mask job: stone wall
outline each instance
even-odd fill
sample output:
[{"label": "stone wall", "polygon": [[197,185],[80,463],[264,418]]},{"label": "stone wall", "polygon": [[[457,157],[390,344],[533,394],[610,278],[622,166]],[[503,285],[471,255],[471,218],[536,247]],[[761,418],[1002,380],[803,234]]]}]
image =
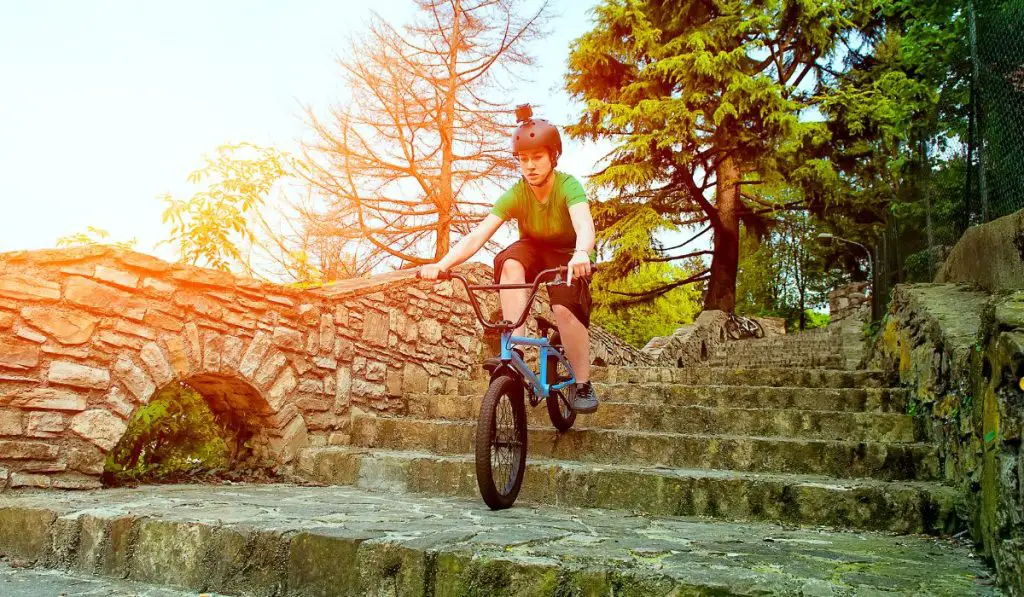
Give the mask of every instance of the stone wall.
[{"label": "stone wall", "polygon": [[[459,380],[476,375],[486,347],[481,329],[460,284],[418,281],[410,271],[344,282],[313,291],[292,289],[204,269],[171,264],[146,255],[94,245],[75,249],[0,254],[0,489],[9,486],[95,487],[106,455],[120,439],[132,414],[162,388],[181,381],[195,387],[217,412],[231,411],[254,433],[257,452],[285,464],[304,446],[347,442],[350,416],[355,410],[394,411],[403,409],[402,394],[456,392]],[[638,352],[595,329],[594,355],[608,364],[629,364],[643,359]],[[465,271],[479,283],[490,279],[489,267],[473,266]],[[495,311],[496,296],[485,299],[486,309]]]},{"label": "stone wall", "polygon": [[842,286],[828,293],[828,298],[830,313],[830,323],[838,322],[852,316],[858,316],[865,304],[870,308],[869,298],[867,294],[868,282],[858,282]]},{"label": "stone wall", "polygon": [[1024,209],[988,223],[969,228],[946,258],[935,278],[935,283],[970,283],[991,291],[1002,290],[1014,290],[1024,288]]},{"label": "stone wall", "polygon": [[647,356],[652,364],[660,366],[679,367],[698,365],[706,361],[718,352],[719,347],[727,342],[727,338],[723,326],[728,317],[726,313],[719,311],[702,311],[693,323],[679,328],[670,336],[653,338],[641,351]]},{"label": "stone wall", "polygon": [[959,517],[971,521],[971,532],[986,557],[992,562],[1005,589],[1012,595],[1024,595],[1024,457],[1020,452],[1024,422],[1024,391],[1020,382],[1024,372],[1024,291],[1010,296],[994,295],[951,284],[897,285],[876,344],[873,365],[892,368],[917,396],[910,409],[922,418],[931,437],[939,447],[941,461],[947,482],[959,489]]}]

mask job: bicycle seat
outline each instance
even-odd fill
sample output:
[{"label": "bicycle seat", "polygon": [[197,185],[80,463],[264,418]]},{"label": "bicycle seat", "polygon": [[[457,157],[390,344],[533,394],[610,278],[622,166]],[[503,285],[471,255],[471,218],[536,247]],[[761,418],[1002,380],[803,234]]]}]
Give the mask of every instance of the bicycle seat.
[{"label": "bicycle seat", "polygon": [[542,316],[535,316],[534,318],[537,324],[540,336],[547,336],[548,331],[553,330],[557,330],[557,326],[544,317]]}]

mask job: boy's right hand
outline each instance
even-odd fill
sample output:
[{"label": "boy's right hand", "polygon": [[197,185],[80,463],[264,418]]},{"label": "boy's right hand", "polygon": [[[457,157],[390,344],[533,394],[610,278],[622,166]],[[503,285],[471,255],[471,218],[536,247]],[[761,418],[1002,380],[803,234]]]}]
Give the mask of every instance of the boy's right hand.
[{"label": "boy's right hand", "polygon": [[428,264],[420,267],[419,272],[419,278],[427,280],[436,280],[442,271],[445,271],[437,264]]}]

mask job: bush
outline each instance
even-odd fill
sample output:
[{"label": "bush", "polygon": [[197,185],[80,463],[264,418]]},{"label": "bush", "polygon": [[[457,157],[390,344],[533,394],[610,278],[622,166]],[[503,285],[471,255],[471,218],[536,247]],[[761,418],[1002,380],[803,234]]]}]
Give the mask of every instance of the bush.
[{"label": "bush", "polygon": [[230,440],[201,395],[192,388],[183,384],[176,384],[163,389],[146,405],[138,409],[129,422],[126,433],[106,458],[103,480],[108,485],[147,481],[163,481],[226,469],[232,460],[228,444]]}]

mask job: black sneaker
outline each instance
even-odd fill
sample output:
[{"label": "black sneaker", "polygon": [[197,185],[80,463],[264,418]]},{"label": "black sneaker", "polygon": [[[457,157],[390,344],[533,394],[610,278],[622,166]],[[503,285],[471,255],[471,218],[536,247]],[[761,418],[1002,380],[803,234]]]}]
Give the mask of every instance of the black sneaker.
[{"label": "black sneaker", "polygon": [[573,405],[575,412],[582,414],[587,414],[595,412],[598,408],[598,400],[595,392],[590,382],[584,383],[577,383]]}]

